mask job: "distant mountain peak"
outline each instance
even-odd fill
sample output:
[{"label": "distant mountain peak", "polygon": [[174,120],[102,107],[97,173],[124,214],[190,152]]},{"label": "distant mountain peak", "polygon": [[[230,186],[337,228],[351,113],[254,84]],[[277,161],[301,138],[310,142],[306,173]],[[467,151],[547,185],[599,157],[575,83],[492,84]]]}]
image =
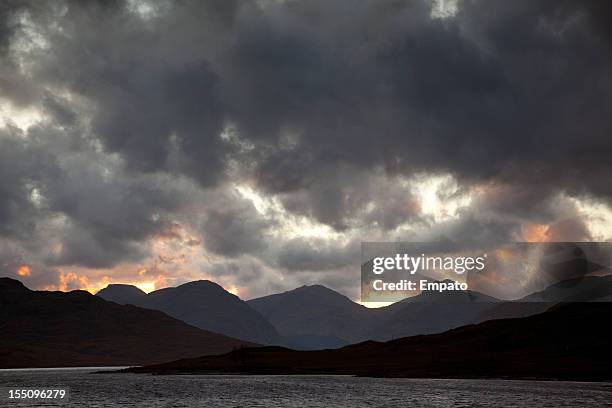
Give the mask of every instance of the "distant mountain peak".
[{"label": "distant mountain peak", "polygon": [[146,293],[134,285],[126,284],[110,284],[105,288],[101,289],[96,295],[106,300],[122,304],[135,304],[139,303],[139,300],[146,297]]},{"label": "distant mountain peak", "polygon": [[292,293],[308,293],[320,295],[327,295],[336,297],[340,297],[348,299],[346,296],[332,289],[320,284],[313,284],[311,285],[303,285],[295,289],[284,292],[285,294]]},{"label": "distant mountain peak", "polygon": [[208,280],[194,280],[196,281],[191,281],[180,285],[175,288],[177,289],[181,289],[204,288],[212,288],[216,290],[220,290],[226,292],[226,290],[220,285],[212,281]]},{"label": "distant mountain peak", "polygon": [[112,288],[115,289],[121,289],[121,288],[138,290],[139,291],[143,291],[136,286],[131,284],[117,283],[109,283],[104,289]]},{"label": "distant mountain peak", "polygon": [[109,284],[104,288],[97,292],[99,293],[103,293],[103,291],[120,291],[124,293],[138,293],[145,294],[145,292],[141,290],[141,289],[134,285],[129,284],[113,283],[114,284]]},{"label": "distant mountain peak", "polygon": [[303,285],[295,289],[250,300],[248,303],[270,321],[286,339],[291,347],[312,349],[319,348],[337,347],[355,341],[361,341],[364,337],[364,330],[371,315],[367,308],[354,302],[344,295],[322,285]]},{"label": "distant mountain peak", "polygon": [[114,288],[133,288],[139,290],[137,286],[131,284],[115,283],[111,283],[107,285],[107,288],[113,287]]},{"label": "distant mountain peak", "polygon": [[327,291],[334,292],[333,290],[324,286],[320,284],[313,284],[311,285],[303,285],[292,290],[287,291],[287,292],[298,291]]},{"label": "distant mountain peak", "polygon": [[150,309],[159,310],[199,328],[259,343],[271,344],[279,342],[279,335],[274,327],[258,312],[237,296],[227,291],[220,285],[209,280],[197,280],[182,284],[176,287],[169,287],[153,291],[147,294],[130,285],[110,285],[97,294],[105,299],[120,304],[131,304]]},{"label": "distant mountain peak", "polygon": [[1,278],[0,279],[0,290],[7,289],[16,290],[14,289],[21,290],[29,290],[23,283],[18,280],[7,277],[3,277]]},{"label": "distant mountain peak", "polygon": [[558,302],[571,300],[576,301],[588,301],[593,300],[599,297],[609,296],[612,288],[612,275],[597,276],[591,275],[566,280],[558,282],[540,291],[531,294],[519,300],[531,302],[535,301],[546,302],[554,301]]}]

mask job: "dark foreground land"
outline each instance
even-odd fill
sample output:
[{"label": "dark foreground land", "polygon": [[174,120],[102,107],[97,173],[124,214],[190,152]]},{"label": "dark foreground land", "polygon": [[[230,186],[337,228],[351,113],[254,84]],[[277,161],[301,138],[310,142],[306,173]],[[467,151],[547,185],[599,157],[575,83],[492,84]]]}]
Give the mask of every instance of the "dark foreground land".
[{"label": "dark foreground land", "polygon": [[242,345],[256,345],[251,343],[196,328],[158,311],[145,309],[130,305],[120,305],[82,291],[63,292],[31,291],[18,281],[0,277],[0,368],[42,367],[109,366],[118,366],[159,363],[187,356],[224,353]]},{"label": "dark foreground land", "polygon": [[403,338],[383,343],[370,341],[334,350],[308,351],[296,351],[280,347],[242,348],[223,355],[184,359],[162,364],[127,369],[126,372],[163,374],[187,373],[210,374],[341,374],[377,377],[547,379],[598,381],[612,380],[611,334],[609,323],[611,304],[603,302],[560,304],[541,314],[523,318],[497,320],[466,326],[439,334]]}]

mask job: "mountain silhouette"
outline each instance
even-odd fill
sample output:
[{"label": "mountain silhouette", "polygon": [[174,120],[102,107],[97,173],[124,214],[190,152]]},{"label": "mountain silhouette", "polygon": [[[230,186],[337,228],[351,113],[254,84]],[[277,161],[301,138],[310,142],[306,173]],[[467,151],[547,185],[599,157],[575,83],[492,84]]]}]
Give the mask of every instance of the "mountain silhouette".
[{"label": "mountain silhouette", "polygon": [[310,285],[244,302],[210,281],[195,281],[173,288],[163,289],[147,294],[130,285],[111,285],[97,294],[106,299],[162,311],[197,327],[264,344],[282,345],[293,349],[308,350],[335,348],[368,340],[384,341],[416,335],[440,333],[456,327],[501,318],[524,317],[543,312],[555,304],[564,301],[590,301],[594,299],[608,299],[612,291],[612,276],[583,276],[554,284],[544,290],[515,301],[503,301],[475,291],[449,291],[443,292],[427,291],[388,306],[374,309],[364,307],[341,294],[321,285]]},{"label": "mountain silhouette", "polygon": [[99,291],[97,295],[108,301],[110,301],[121,304],[128,304],[137,305],[142,304],[146,301],[147,293],[143,291],[135,286],[126,284],[109,284],[107,287]]},{"label": "mountain silhouette", "polygon": [[474,291],[455,291],[441,292],[427,291],[380,309],[378,318],[368,331],[368,339],[383,341],[397,338],[417,335],[438,333],[464,325],[478,323],[485,320],[482,316],[484,312],[491,309],[500,300]]},{"label": "mountain silhouette", "polygon": [[198,280],[175,287],[160,289],[147,294],[130,285],[110,285],[98,292],[96,296],[121,304],[131,304],[150,309],[159,310],[169,315],[199,328],[262,344],[279,344],[281,340],[277,330],[263,316],[238,297],[228,292],[216,283],[206,280]]},{"label": "mountain silhouette", "polygon": [[285,337],[285,345],[293,348],[302,349],[333,348],[365,340],[369,329],[378,313],[375,309],[369,309],[352,301],[347,297],[322,285],[301,286],[294,290],[250,300],[248,304],[258,311],[274,325],[280,334]]},{"label": "mountain silhouette", "polygon": [[542,291],[530,295],[516,301],[501,300],[476,291],[448,291],[442,292],[426,291],[385,307],[373,309],[367,308],[332,290],[320,285],[305,286],[289,291],[250,300],[249,304],[269,320],[286,339],[283,345],[301,350],[336,348],[349,344],[368,340],[385,341],[408,336],[439,333],[462,326],[502,318],[525,317],[540,313],[559,302],[612,301],[612,275],[602,276],[583,276],[584,271],[610,271],[598,265],[571,260],[553,265],[555,274],[566,276],[579,276],[550,285]]},{"label": "mountain silhouette", "polygon": [[496,319],[518,317],[523,317],[543,312],[555,304],[562,302],[608,302],[612,301],[612,275],[604,276],[587,276],[570,279],[551,285],[543,290],[529,295],[514,301],[507,301],[500,303],[485,311],[479,316],[478,320],[482,321]]},{"label": "mountain silhouette", "polygon": [[120,365],[149,364],[183,357],[222,353],[251,343],[196,328],[158,311],[110,302],[84,291],[56,292],[29,290],[19,281],[8,278],[0,278],[0,368]]},{"label": "mountain silhouette", "polygon": [[312,374],[335,374],[386,377],[551,379],[576,380],[612,380],[612,356],[609,352],[610,340],[608,324],[612,303],[595,303],[574,303],[557,305],[543,313],[523,318],[495,320],[461,327],[438,334],[416,336],[398,339],[384,343],[369,341],[333,350],[297,351],[281,347],[247,348],[233,351],[224,355],[184,359],[163,364],[129,369],[128,372],[145,372],[161,374],[188,373]]},{"label": "mountain silhouette", "polygon": [[320,285],[312,285],[281,293],[251,300],[247,302],[270,321],[287,340],[283,343],[290,348],[305,349],[333,348],[370,339],[384,341],[412,335],[436,333],[467,324],[479,322],[478,317],[499,300],[476,292],[426,292],[382,308],[367,308],[332,290]]},{"label": "mountain silhouette", "polygon": [[575,302],[598,301],[608,301],[612,292],[612,275],[604,276],[588,276],[570,279],[559,282],[548,287],[542,291],[533,293],[518,300],[520,302]]}]

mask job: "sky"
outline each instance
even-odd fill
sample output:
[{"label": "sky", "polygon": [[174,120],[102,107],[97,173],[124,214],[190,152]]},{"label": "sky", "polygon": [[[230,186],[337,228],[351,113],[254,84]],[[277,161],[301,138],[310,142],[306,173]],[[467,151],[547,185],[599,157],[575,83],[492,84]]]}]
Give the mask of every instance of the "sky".
[{"label": "sky", "polygon": [[424,241],[449,239],[473,245],[557,241],[612,241],[612,2],[605,0],[455,0],[400,0],[52,1],[0,1],[0,275],[17,278],[33,289],[96,291],[110,283],[132,283],[146,291],[207,278],[246,299],[317,283],[359,300],[360,246],[361,241]]}]

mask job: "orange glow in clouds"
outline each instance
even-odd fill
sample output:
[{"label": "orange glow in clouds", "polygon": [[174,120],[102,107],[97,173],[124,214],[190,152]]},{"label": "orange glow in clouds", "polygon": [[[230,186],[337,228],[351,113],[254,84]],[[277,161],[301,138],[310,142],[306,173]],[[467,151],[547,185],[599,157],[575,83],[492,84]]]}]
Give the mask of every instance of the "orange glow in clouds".
[{"label": "orange glow in clouds", "polygon": [[548,233],[549,229],[549,225],[539,224],[527,224],[522,226],[522,238],[527,242],[548,242],[550,237]]},{"label": "orange glow in clouds", "polygon": [[23,265],[19,267],[17,271],[17,274],[22,277],[27,277],[31,275],[31,268],[27,265]]},{"label": "orange glow in clouds", "polygon": [[112,283],[118,283],[132,285],[137,287],[147,293],[148,293],[165,286],[165,278],[161,275],[157,277],[157,280],[146,280],[142,281],[138,280],[124,279],[115,280],[110,275],[105,275],[98,279],[93,280],[81,272],[80,273],[60,270],[59,279],[59,284],[55,285],[49,285],[45,290],[58,290],[63,291],[78,290],[84,290],[94,294],[108,285]]}]

